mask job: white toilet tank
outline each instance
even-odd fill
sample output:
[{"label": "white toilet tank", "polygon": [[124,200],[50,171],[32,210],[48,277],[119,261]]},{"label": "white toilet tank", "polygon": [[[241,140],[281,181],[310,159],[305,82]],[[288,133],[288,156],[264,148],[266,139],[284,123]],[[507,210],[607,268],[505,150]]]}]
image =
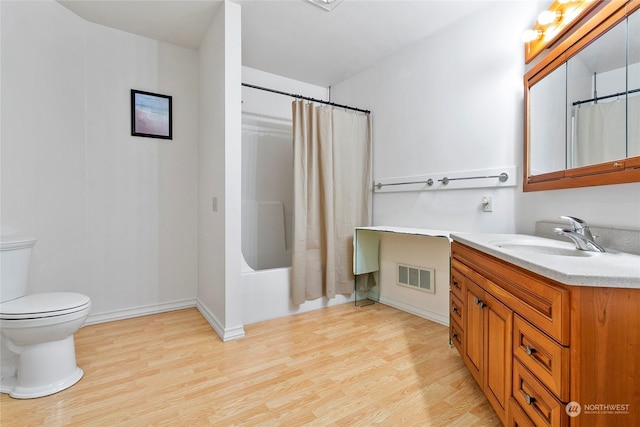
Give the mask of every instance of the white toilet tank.
[{"label": "white toilet tank", "polygon": [[28,279],[29,267],[31,252],[36,240],[32,238],[21,238],[14,237],[10,238],[0,238],[0,302],[4,302],[24,296],[26,294]]}]

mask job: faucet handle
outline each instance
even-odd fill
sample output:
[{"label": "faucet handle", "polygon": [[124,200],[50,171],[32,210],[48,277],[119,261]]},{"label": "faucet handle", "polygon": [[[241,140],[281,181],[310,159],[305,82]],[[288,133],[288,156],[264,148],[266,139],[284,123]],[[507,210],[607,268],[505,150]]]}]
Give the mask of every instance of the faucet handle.
[{"label": "faucet handle", "polygon": [[588,224],[583,220],[575,217],[567,216],[562,216],[559,218],[568,220],[571,224],[572,229],[576,232],[583,235],[590,241],[595,243],[595,238],[592,233]]},{"label": "faucet handle", "polygon": [[589,228],[588,227],[587,223],[583,220],[579,218],[570,216],[561,216],[558,218],[562,219],[567,220],[570,222],[571,226],[574,231],[585,228]]}]

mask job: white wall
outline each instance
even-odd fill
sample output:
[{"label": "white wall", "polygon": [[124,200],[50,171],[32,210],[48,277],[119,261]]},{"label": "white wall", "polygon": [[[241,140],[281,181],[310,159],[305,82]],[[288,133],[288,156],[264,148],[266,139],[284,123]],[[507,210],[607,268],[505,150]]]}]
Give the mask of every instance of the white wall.
[{"label": "white wall", "polygon": [[[245,336],[242,321],[242,293],[240,277],[241,265],[241,82],[241,41],[240,6],[226,1],[216,15],[200,47],[199,122],[199,148],[198,163],[199,171],[198,204],[198,308],[224,341]],[[213,198],[217,199],[217,209],[213,209]]]},{"label": "white wall", "polygon": [[[483,12],[466,19],[436,35],[412,45],[367,70],[331,88],[334,100],[369,109],[373,112],[374,164],[373,170],[374,180],[438,173],[447,174],[463,171],[515,166],[521,163],[523,47],[518,34],[531,23],[531,3],[500,2]],[[513,211],[515,189],[511,187],[414,192],[378,193],[374,195],[374,224],[408,226],[465,231],[510,232],[516,227]],[[493,213],[481,212],[482,199],[485,195],[493,197]]]},{"label": "white wall", "polygon": [[[536,16],[548,4],[532,1],[501,2],[446,29],[441,33],[410,46],[372,67],[332,88],[333,101],[369,109],[373,111],[374,181],[385,178],[514,166],[519,166],[518,174],[522,176],[524,49],[519,35],[535,22]],[[481,232],[533,232],[535,220],[552,219],[564,214],[575,215],[595,224],[640,229],[640,184],[627,184],[583,189],[550,191],[522,194],[522,177],[518,176],[518,187],[438,191],[382,193],[374,195],[374,224],[421,227],[450,230]],[[481,200],[484,195],[493,196],[494,208],[492,213],[481,212]]]},{"label": "white wall", "polygon": [[[242,66],[242,82],[288,93],[297,94],[318,99],[328,99],[328,89],[323,87],[295,80],[249,67]],[[242,87],[242,112],[247,113],[267,116],[285,120],[291,120],[292,116],[292,103],[294,99],[290,97],[247,87]]]},{"label": "white wall", "polygon": [[[174,308],[194,305],[197,282],[197,52],[86,22],[55,2],[1,2],[2,103],[1,156],[2,193],[1,202],[1,235],[30,235],[38,239],[32,258],[29,292],[39,292],[68,290],[84,293],[91,297],[93,305],[89,322],[107,320]],[[132,88],[173,95],[173,141],[130,136],[130,92]]]},{"label": "white wall", "polygon": [[536,220],[548,220],[556,222],[564,222],[557,218],[562,215],[574,216],[584,219],[591,225],[621,229],[640,230],[640,183],[623,184],[583,188],[522,193],[518,195],[515,211],[517,218],[517,232],[533,234]]}]

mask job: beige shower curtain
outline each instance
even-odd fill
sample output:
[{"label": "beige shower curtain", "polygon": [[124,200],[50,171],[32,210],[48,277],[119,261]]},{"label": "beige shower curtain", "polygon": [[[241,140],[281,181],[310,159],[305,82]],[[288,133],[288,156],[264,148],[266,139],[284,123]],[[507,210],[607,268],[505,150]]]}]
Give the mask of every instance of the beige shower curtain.
[{"label": "beige shower curtain", "polygon": [[347,111],[329,106],[320,106],[295,100],[292,105],[293,113],[294,159],[294,225],[292,271],[292,298],[294,305],[324,296],[332,298],[339,294],[350,295],[353,291],[353,239],[354,227],[369,225],[369,201],[370,159],[371,141],[369,115]]},{"label": "beige shower curtain", "polygon": [[609,102],[575,107],[576,132],[574,150],[574,162],[571,167],[577,167],[600,163],[607,161],[626,157],[626,104],[622,102]]},{"label": "beige shower curtain", "polygon": [[583,105],[575,108],[575,126],[574,161],[572,167],[588,165],[640,155],[640,119],[640,96],[628,97],[626,104],[623,100],[589,105]]}]

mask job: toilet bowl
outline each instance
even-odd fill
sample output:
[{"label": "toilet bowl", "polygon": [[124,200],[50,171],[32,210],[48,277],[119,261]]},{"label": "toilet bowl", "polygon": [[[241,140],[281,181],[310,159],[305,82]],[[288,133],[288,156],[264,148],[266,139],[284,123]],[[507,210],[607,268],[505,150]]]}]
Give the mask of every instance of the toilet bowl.
[{"label": "toilet bowl", "polygon": [[74,338],[73,334],[85,323],[91,308],[91,302],[88,296],[70,292],[56,292],[25,295],[23,290],[16,291],[16,287],[26,290],[26,278],[24,274],[28,273],[28,258],[35,240],[23,240],[21,244],[16,244],[16,240],[0,242],[2,261],[2,274],[0,312],[0,329],[2,344],[2,360],[0,384],[0,392],[6,393],[15,398],[33,398],[45,396],[61,391],[78,382],[83,377],[83,370],[76,365]]}]

